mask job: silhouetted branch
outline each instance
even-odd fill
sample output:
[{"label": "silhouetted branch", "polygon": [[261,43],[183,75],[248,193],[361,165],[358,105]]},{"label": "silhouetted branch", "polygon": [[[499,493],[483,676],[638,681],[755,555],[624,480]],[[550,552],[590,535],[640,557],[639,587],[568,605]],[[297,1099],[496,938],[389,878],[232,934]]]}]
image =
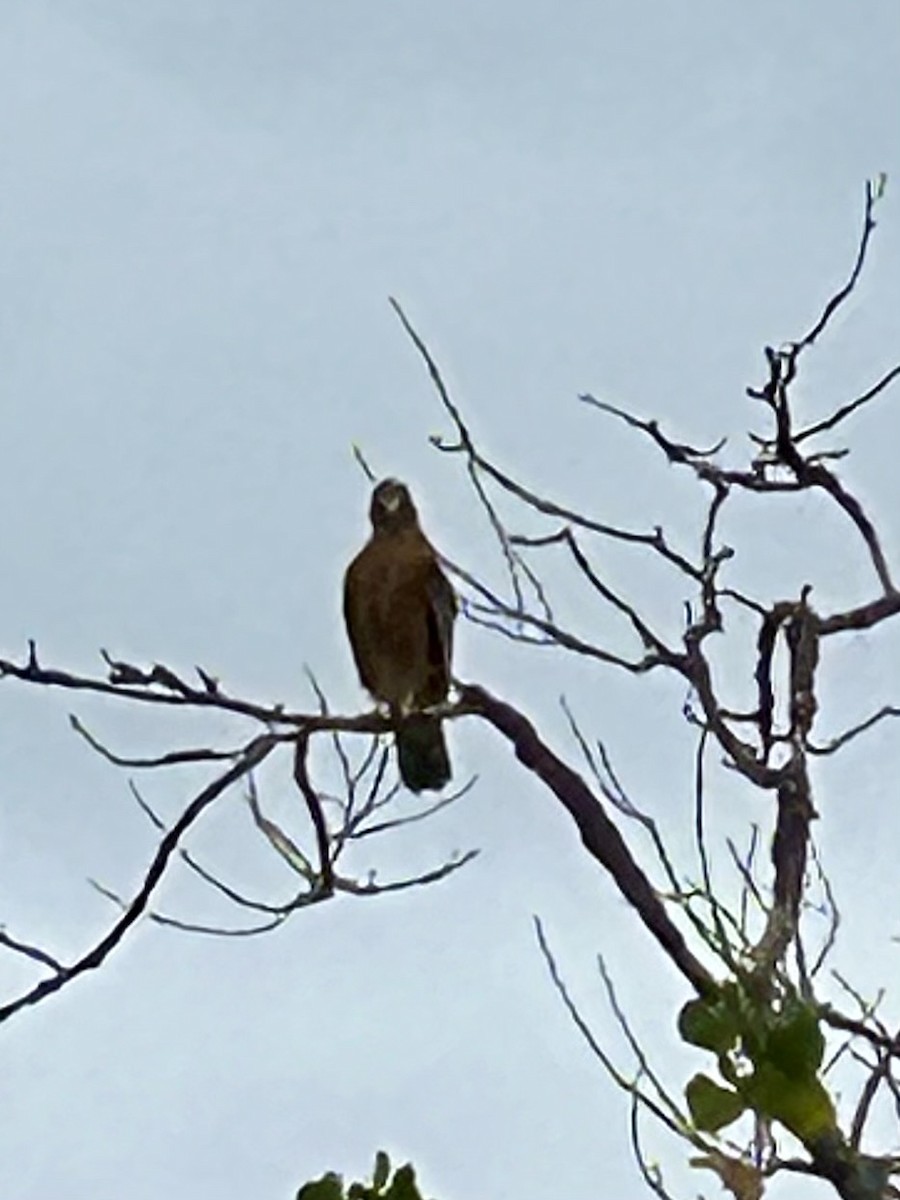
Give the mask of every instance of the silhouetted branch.
[{"label": "silhouetted branch", "polygon": [[[521,625],[539,630],[545,635],[550,643],[575,653],[615,666],[623,668],[631,673],[640,674],[662,664],[664,660],[658,654],[648,653],[640,659],[628,659],[582,639],[556,624],[535,616],[530,613],[519,611],[501,604],[497,609],[487,609],[482,606],[470,604],[467,611],[474,614],[489,613],[506,618]],[[519,632],[506,630],[499,626],[491,626],[499,632],[505,632],[507,636],[516,641],[527,640]]]},{"label": "silhouetted branch", "polygon": [[0,657],[0,679],[11,678],[33,685],[94,693],[151,704],[217,710],[251,718],[269,727],[283,725],[313,732],[323,729],[351,732],[377,733],[391,731],[391,721],[376,711],[355,717],[347,717],[287,711],[283,705],[265,706],[232,697],[223,692],[192,688],[169,668],[159,664],[147,669],[112,659],[102,652],[111,669],[107,680],[39,666],[35,643],[31,641],[27,661],[21,665]]},{"label": "silhouetted branch", "polygon": [[425,820],[442,810],[455,803],[472,790],[476,780],[473,778],[460,788],[414,813],[367,825],[361,824],[359,816],[355,818],[349,836],[356,840],[380,834]]},{"label": "silhouetted branch", "polygon": [[870,1068],[870,1073],[864,1085],[852,1120],[849,1138],[850,1143],[855,1149],[859,1148],[865,1125],[870,1113],[872,1104],[880,1086],[890,1080],[893,1066],[893,1058],[889,1053],[881,1052],[875,1065]]},{"label": "silhouetted branch", "polygon": [[0,946],[30,959],[56,972],[61,972],[65,970],[62,964],[55,958],[40,948],[21,941],[8,934],[4,929],[0,928]]},{"label": "silhouetted branch", "polygon": [[863,226],[855,260],[847,282],[827,302],[819,318],[807,333],[790,347],[790,353],[794,363],[802,351],[812,346],[827,327],[833,315],[850,296],[855,288],[863,268],[872,234],[876,226],[873,216],[874,206],[880,198],[884,182],[867,180],[865,186],[865,200]]},{"label": "silhouetted branch", "polygon": [[888,705],[883,707],[877,712],[858,724],[846,730],[822,746],[808,744],[808,748],[811,753],[818,755],[827,755],[833,753],[861,734],[867,731],[888,717],[900,717],[900,708]]},{"label": "silhouetted branch", "polygon": [[[825,910],[828,916],[828,927],[817,956],[808,970],[808,980],[814,979],[824,966],[836,942],[841,922],[841,916],[830,881],[823,867],[814,840],[810,845],[819,883],[823,890],[825,901]],[[811,987],[806,987],[807,994],[811,995]],[[802,947],[798,938],[798,947]]]},{"label": "silhouetted branch", "polygon": [[[587,765],[598,788],[606,800],[626,818],[637,822],[649,836],[660,865],[666,876],[672,899],[679,905],[697,933],[713,953],[727,961],[722,952],[720,940],[715,938],[696,912],[694,902],[698,897],[695,891],[687,890],[679,879],[656,822],[646,813],[640,810],[627,795],[613,768],[605,744],[597,742],[597,754],[600,760],[599,764],[565,699],[561,698],[561,705]],[[716,904],[715,897],[705,888],[700,898],[708,906]]]},{"label": "silhouetted branch", "polygon": [[[406,316],[398,302],[392,298],[390,302],[408,335],[425,362],[442,404],[456,428],[459,442],[448,443],[439,438],[432,438],[432,444],[443,453],[465,453],[469,474],[478,495],[492,516],[492,524],[496,517],[477,474],[479,469],[506,491],[538,512],[567,522],[611,539],[647,546],[687,574],[699,577],[699,570],[669,546],[661,530],[657,528],[652,534],[637,533],[592,520],[573,510],[565,508],[528,490],[500,470],[480,453],[457,405],[452,401],[438,368],[425,343]],[[498,519],[496,528],[506,555],[508,548],[508,538]],[[516,592],[516,602],[522,604],[522,595]]]},{"label": "silhouetted branch", "polygon": [[655,1100],[639,1087],[641,1073],[634,1079],[628,1078],[615,1064],[610,1056],[594,1036],[587,1022],[570,996],[544,932],[542,922],[534,915],[533,922],[539,947],[554,986],[573,1022],[592,1052],[618,1087],[633,1097],[634,1101],[645,1108],[673,1133],[686,1137],[698,1148],[708,1149],[708,1145],[698,1132],[691,1129],[689,1122],[668,1097],[661,1101]]},{"label": "silhouetted branch", "polygon": [[351,895],[360,896],[372,896],[402,891],[439,882],[467,865],[477,857],[480,851],[476,849],[471,849],[437,867],[403,879],[389,881],[385,883],[377,883],[373,877],[365,883],[342,877],[335,877],[335,889]]},{"label": "silhouetted branch", "polygon": [[806,439],[817,435],[835,427],[842,421],[879,395],[900,375],[900,364],[890,370],[883,376],[869,389],[857,398],[836,410],[833,414],[798,433],[794,435],[794,443],[798,444]]},{"label": "silhouetted branch", "polygon": [[162,839],[137,893],[108,933],[93,948],[70,965],[56,969],[55,973],[13,1001],[0,1005],[0,1023],[27,1006],[34,1004],[65,986],[80,975],[100,966],[146,909],[151,896],[164,873],[169,860],[178,847],[181,839],[202,813],[215,799],[267,757],[277,743],[277,739],[269,733],[252,740],[235,764],[198,794]]},{"label": "silhouetted branch", "polygon": [[589,853],[609,871],[619,889],[673,962],[700,994],[709,994],[717,988],[714,979],[689,950],[681,934],[670,919],[651,884],[630,853],[616,827],[606,815],[599,801],[582,779],[544,744],[529,721],[510,705],[498,700],[479,686],[461,685],[461,698],[468,709],[482,716],[510,741],[520,762],[540,778],[561,802],[577,825],[582,841]]},{"label": "silhouetted branch", "polygon": [[333,886],[333,870],[328,833],[320,800],[309,779],[306,763],[310,736],[302,732],[296,739],[294,762],[294,779],[306,803],[315,831],[319,857],[319,869],[318,874],[321,890],[329,895]]},{"label": "silhouetted branch", "polygon": [[458,409],[451,399],[440,370],[424,341],[411,324],[397,300],[390,296],[389,301],[404,329],[425,363],[443,406],[456,427],[459,443],[451,447],[444,446],[439,439],[433,439],[434,444],[446,449],[461,450],[466,454],[469,477],[475,492],[499,543],[506,565],[517,607],[524,607],[524,600],[519,579],[522,563],[511,546],[505,529],[478,475],[479,463],[471,437]]},{"label": "silhouetted branch", "polygon": [[155,757],[131,757],[117,755],[88,730],[76,715],[70,713],[69,720],[71,728],[89,744],[96,752],[113,765],[138,769],[155,769],[161,767],[211,761],[225,761],[234,759],[242,752],[238,750],[220,751],[209,748],[200,748],[169,752]]},{"label": "silhouetted branch", "polygon": [[858,631],[870,628],[900,613],[900,593],[892,592],[866,604],[825,617],[820,617],[818,621],[818,632],[820,637],[848,631]]}]

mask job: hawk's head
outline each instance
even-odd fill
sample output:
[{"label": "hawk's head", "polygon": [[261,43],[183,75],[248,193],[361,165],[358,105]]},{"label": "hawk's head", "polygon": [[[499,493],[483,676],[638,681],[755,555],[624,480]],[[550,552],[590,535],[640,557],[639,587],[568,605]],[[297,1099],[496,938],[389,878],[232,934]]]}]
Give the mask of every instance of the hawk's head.
[{"label": "hawk's head", "polygon": [[375,532],[393,532],[417,525],[417,513],[408,489],[404,484],[392,477],[378,483],[373,491],[370,508],[370,518]]}]

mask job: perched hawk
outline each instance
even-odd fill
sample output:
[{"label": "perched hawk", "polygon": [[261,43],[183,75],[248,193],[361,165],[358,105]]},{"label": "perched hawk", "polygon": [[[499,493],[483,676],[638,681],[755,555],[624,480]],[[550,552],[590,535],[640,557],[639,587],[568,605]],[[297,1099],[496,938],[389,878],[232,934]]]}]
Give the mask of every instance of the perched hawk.
[{"label": "perched hawk", "polygon": [[407,487],[395,479],[385,479],[374,488],[370,508],[372,536],[349,566],[344,581],[344,615],[351,646],[361,682],[376,699],[387,704],[396,723],[396,741],[399,773],[405,785],[414,792],[445,787],[452,774],[440,719],[421,711],[446,699],[450,684],[453,623],[457,607],[453,589],[441,569],[436,554],[419,527],[416,510]]}]

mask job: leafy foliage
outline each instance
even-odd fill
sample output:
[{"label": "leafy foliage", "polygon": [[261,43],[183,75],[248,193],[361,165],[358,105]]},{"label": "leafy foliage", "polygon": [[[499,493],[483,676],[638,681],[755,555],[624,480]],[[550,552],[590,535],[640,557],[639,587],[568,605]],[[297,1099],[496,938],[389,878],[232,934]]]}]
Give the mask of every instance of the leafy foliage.
[{"label": "leafy foliage", "polygon": [[417,1185],[413,1166],[408,1163],[399,1167],[391,1175],[391,1163],[386,1151],[377,1151],[371,1184],[354,1181],[345,1188],[342,1177],[330,1171],[319,1179],[303,1185],[296,1194],[296,1200],[425,1200]]},{"label": "leafy foliage", "polygon": [[738,1119],[748,1109],[765,1118],[778,1121],[805,1143],[833,1130],[837,1121],[833,1102],[818,1076],[825,1045],[816,1008],[792,993],[778,1005],[766,998],[755,998],[748,989],[729,982],[713,997],[693,1000],[684,1006],[679,1017],[679,1030],[685,1042],[716,1052],[720,1074],[731,1087],[723,1087],[702,1073],[694,1076],[686,1087],[686,1100],[696,1128],[713,1133]]}]

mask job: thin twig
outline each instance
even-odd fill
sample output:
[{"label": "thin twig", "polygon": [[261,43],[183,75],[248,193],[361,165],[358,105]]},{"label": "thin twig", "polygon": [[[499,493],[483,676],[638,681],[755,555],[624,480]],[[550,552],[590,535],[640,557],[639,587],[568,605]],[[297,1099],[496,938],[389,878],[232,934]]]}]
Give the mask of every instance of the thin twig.
[{"label": "thin twig", "polygon": [[0,944],[7,949],[30,959],[58,973],[65,971],[65,967],[55,958],[43,949],[21,941],[9,934],[2,928],[0,928]]},{"label": "thin twig", "polygon": [[881,377],[874,385],[857,398],[841,407],[828,417],[794,435],[794,443],[798,444],[805,440],[835,427],[846,418],[876,397],[890,385],[894,379],[900,377],[900,363]]},{"label": "thin twig", "polygon": [[892,705],[885,705],[877,712],[858,724],[850,728],[821,746],[807,743],[807,749],[813,754],[822,756],[833,753],[861,734],[867,731],[888,717],[900,717],[900,708]]},{"label": "thin twig", "polygon": [[825,329],[834,314],[850,296],[855,288],[864,265],[871,236],[876,226],[873,216],[874,205],[880,197],[880,192],[869,179],[865,185],[865,200],[863,226],[854,263],[847,282],[828,300],[819,318],[805,335],[791,346],[791,354],[795,361],[801,351],[812,346]]},{"label": "thin twig", "polygon": [[200,748],[169,752],[155,757],[131,757],[118,755],[107,747],[87,729],[75,714],[69,714],[70,727],[89,744],[93,750],[114,765],[137,769],[154,769],[159,767],[211,761],[231,761],[241,753],[240,749],[225,751],[220,751],[209,748]]},{"label": "thin twig", "polygon": [[265,734],[252,740],[234,765],[200,792],[184,810],[178,820],[162,839],[140,888],[119,919],[99,942],[69,967],[65,967],[13,1001],[0,1006],[0,1023],[27,1006],[34,1004],[65,986],[80,975],[101,965],[147,908],[150,898],[163,875],[170,859],[188,829],[214,800],[265,758],[278,742],[272,734]]},{"label": "thin twig", "polygon": [[[539,917],[532,918],[539,947],[554,986],[574,1024],[595,1056],[615,1083],[624,1091],[637,1099],[661,1122],[674,1133],[686,1136],[688,1127],[680,1124],[670,1116],[668,1111],[638,1088],[637,1082],[628,1078],[618,1069],[609,1055],[599,1043],[569,993],[548,943]],[[703,1144],[698,1137],[696,1144]]]}]

